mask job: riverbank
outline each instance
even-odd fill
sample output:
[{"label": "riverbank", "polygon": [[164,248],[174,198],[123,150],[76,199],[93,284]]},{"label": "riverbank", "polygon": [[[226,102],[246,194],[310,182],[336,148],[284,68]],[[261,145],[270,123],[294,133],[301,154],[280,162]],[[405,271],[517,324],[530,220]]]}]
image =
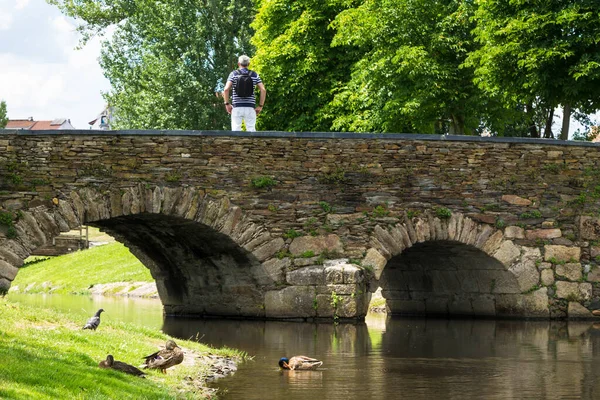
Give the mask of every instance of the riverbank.
[{"label": "riverbank", "polygon": [[214,349],[193,341],[174,339],[185,352],[184,362],[172,368],[164,375],[154,370],[146,370],[148,379],[142,379],[112,370],[100,369],[97,364],[110,353],[118,360],[137,366],[142,364],[142,356],[156,352],[170,337],[160,332],[129,324],[103,320],[97,331],[81,330],[85,322],[79,314],[72,315],[47,309],[28,306],[2,298],[0,302],[0,314],[3,320],[0,329],[0,383],[0,398],[13,399],[50,399],[63,398],[86,399],[114,398],[125,399],[184,399],[213,398],[216,393],[205,384],[210,380],[234,370],[236,363],[244,359],[245,353],[226,348]]},{"label": "riverbank", "polygon": [[10,292],[35,294],[40,293],[77,294],[128,295],[138,297],[157,297],[156,286],[150,272],[122,243],[113,242],[85,250],[55,257],[29,260],[19,271],[10,288]]}]

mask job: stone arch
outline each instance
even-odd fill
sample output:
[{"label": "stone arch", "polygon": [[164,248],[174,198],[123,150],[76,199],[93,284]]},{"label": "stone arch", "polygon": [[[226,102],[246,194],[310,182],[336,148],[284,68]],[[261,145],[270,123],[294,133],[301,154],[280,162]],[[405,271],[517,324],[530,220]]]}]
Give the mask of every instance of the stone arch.
[{"label": "stone arch", "polygon": [[[150,187],[141,184],[122,190],[104,190],[87,187],[61,194],[52,200],[33,200],[27,209],[19,211],[15,226],[16,238],[0,237],[0,287],[6,292],[25,258],[36,248],[44,245],[60,233],[87,224],[98,226],[117,237],[149,268],[155,279],[167,314],[180,315],[227,315],[264,316],[264,290],[277,285],[283,279],[281,271],[270,271],[262,263],[275,256],[284,243],[282,237],[273,237],[266,227],[254,221],[226,197],[216,197],[194,187]],[[219,276],[219,293],[210,298],[203,292],[202,279],[210,281],[211,277],[202,267],[213,268],[212,277]],[[194,276],[177,262],[177,251],[188,264],[193,259],[201,260],[197,264],[199,278]],[[177,229],[157,234],[171,224],[176,226],[185,234],[175,233]],[[204,239],[209,241],[209,245],[198,243],[192,239]],[[133,232],[136,224],[140,226],[140,233]],[[238,270],[226,271],[227,264]],[[241,279],[230,279],[229,272]],[[169,252],[166,248],[180,246]]]},{"label": "stone arch", "polygon": [[[370,240],[370,247],[362,263],[372,267],[374,279],[371,285],[372,291],[381,285],[388,302],[388,309],[393,313],[413,315],[450,315],[543,317],[549,317],[547,288],[539,288],[540,276],[537,266],[542,257],[539,248],[521,246],[505,236],[504,231],[476,221],[459,213],[452,213],[448,219],[442,219],[427,212],[413,218],[405,217],[403,222],[390,226],[376,226]],[[442,264],[445,258],[459,257],[443,265],[431,267],[436,264]]]}]

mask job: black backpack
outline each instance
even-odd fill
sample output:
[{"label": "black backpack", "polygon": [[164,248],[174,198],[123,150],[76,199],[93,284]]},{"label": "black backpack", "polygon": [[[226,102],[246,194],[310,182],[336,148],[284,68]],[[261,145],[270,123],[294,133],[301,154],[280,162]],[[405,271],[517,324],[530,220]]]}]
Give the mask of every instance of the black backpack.
[{"label": "black backpack", "polygon": [[235,85],[235,91],[237,96],[244,98],[248,97],[252,97],[254,93],[254,84],[253,80],[251,76],[253,71],[247,70],[247,72],[236,70],[235,74],[237,77],[237,81]]}]

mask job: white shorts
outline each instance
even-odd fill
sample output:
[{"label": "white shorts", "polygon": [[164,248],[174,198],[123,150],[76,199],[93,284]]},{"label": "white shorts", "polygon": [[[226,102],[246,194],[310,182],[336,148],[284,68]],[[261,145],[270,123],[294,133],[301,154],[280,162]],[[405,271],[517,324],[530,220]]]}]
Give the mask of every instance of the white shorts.
[{"label": "white shorts", "polygon": [[256,117],[256,112],[254,108],[248,107],[233,107],[231,115],[231,127],[232,131],[242,131],[242,121],[244,121],[246,127],[246,131],[255,131]]}]

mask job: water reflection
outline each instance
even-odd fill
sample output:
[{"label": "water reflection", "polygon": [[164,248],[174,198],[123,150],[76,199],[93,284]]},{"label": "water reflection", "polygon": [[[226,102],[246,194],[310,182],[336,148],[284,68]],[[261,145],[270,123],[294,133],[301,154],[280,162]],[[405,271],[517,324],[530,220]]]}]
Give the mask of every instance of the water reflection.
[{"label": "water reflection", "polygon": [[[227,346],[245,351],[255,358],[239,366],[237,374],[214,383],[221,391],[221,399],[341,399],[345,400],[364,399],[600,399],[600,371],[593,366],[600,365],[600,325],[589,322],[461,320],[389,318],[381,315],[370,315],[365,323],[339,325],[289,322],[167,318],[163,321],[161,303],[155,300],[76,296],[8,294],[9,300],[62,310],[81,315],[82,324],[100,307],[104,308],[103,320],[124,321],[162,330],[174,337],[197,340],[216,347]],[[305,355],[323,360],[323,365],[318,371],[280,371],[277,363],[282,356]]]},{"label": "water reflection", "polygon": [[[278,398],[295,399],[318,397],[325,399],[388,399],[392,398],[423,399],[441,398],[452,399],[535,399],[600,398],[600,380],[592,365],[600,361],[600,331],[592,323],[578,322],[411,319],[402,319],[371,316],[366,324],[344,325],[315,324],[310,323],[167,319],[163,328],[169,334],[180,337],[202,337],[201,341],[216,346],[228,346],[243,350],[255,356],[254,360],[242,365],[236,374],[215,384],[223,391],[221,399],[251,399]],[[306,354],[324,361],[323,367],[317,371],[279,371],[277,365],[279,357]]]},{"label": "water reflection", "polygon": [[9,301],[19,302],[34,306],[55,309],[81,318],[83,325],[100,307],[105,310],[101,317],[102,321],[116,321],[130,323],[154,329],[161,329],[163,321],[162,303],[157,299],[153,299],[126,297],[64,295],[58,294],[31,294],[9,293],[7,297]]}]

